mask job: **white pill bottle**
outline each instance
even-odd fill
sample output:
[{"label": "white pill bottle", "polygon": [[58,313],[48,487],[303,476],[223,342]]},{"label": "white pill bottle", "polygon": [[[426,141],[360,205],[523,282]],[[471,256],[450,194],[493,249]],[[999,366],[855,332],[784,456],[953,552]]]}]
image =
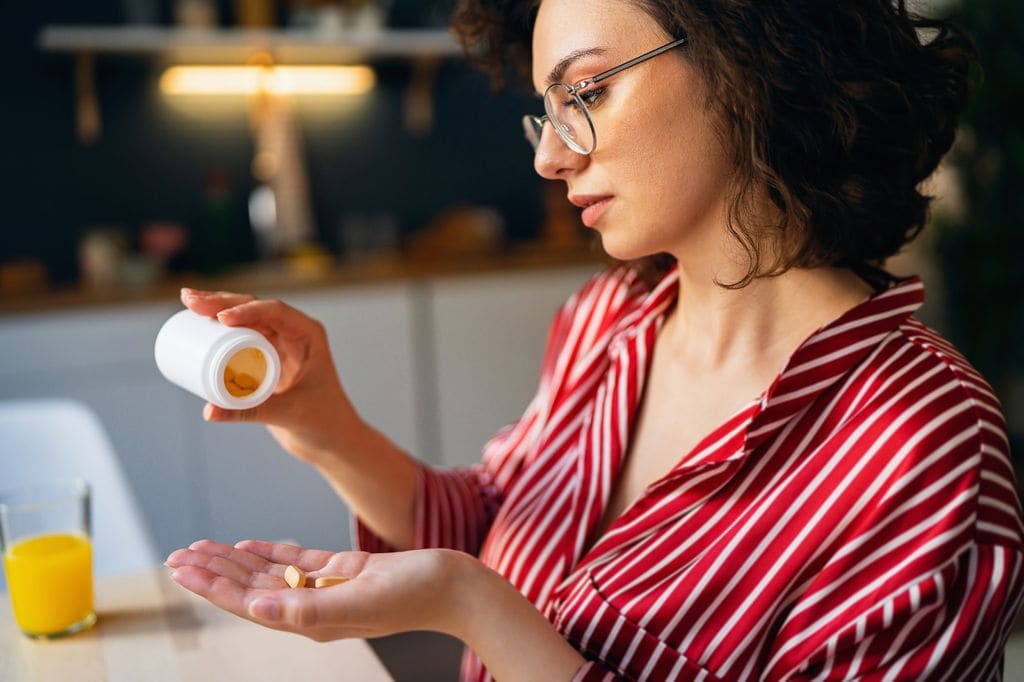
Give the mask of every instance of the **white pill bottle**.
[{"label": "white pill bottle", "polygon": [[175,314],[164,323],[157,336],[154,351],[157,366],[165,378],[182,388],[224,409],[245,410],[261,404],[271,396],[280,378],[280,360],[275,348],[263,335],[252,329],[244,327],[229,327],[214,319],[199,315],[187,309]]}]

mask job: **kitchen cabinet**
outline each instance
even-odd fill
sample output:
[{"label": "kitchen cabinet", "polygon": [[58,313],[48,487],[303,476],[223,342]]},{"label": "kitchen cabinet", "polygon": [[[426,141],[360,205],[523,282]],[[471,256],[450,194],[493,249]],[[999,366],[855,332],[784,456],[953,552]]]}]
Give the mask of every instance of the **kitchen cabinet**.
[{"label": "kitchen cabinet", "polygon": [[454,466],[479,462],[482,445],[501,428],[519,418],[536,392],[549,327],[557,308],[597,270],[594,264],[547,270],[542,273],[522,272],[436,280],[430,283],[429,314],[432,321],[430,342],[435,350],[436,368],[437,425],[436,444],[442,464]]}]

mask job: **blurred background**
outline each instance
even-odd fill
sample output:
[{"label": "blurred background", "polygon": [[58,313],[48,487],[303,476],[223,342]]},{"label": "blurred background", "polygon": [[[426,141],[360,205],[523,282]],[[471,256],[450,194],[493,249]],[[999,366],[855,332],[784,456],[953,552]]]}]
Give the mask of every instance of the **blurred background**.
[{"label": "blurred background", "polygon": [[[348,516],[329,488],[302,465],[284,456],[259,426],[202,424],[200,403],[157,375],[151,347],[160,324],[177,309],[180,285],[240,290],[287,299],[326,323],[346,385],[363,413],[408,450],[437,465],[474,462],[486,437],[518,415],[533,392],[548,322],[559,303],[602,264],[560,188],[537,178],[520,126],[521,114],[538,110],[536,99],[517,92],[494,94],[486,77],[469,67],[445,28],[454,0],[50,0],[7,4],[0,28],[0,68],[6,84],[0,140],[0,399],[70,396],[95,409],[107,429],[161,551],[168,551],[200,537],[293,539],[309,546],[345,546],[349,540]],[[1007,413],[1019,481],[1024,450],[1024,236],[1024,127],[1016,104],[1024,95],[1024,4],[1014,0],[927,3],[935,12],[955,11],[977,41],[985,71],[954,148],[930,186],[937,200],[930,229],[888,265],[896,274],[921,273],[929,296],[920,316],[952,339],[993,385]]]},{"label": "blurred background", "polygon": [[[454,0],[102,0],[86,3],[58,0],[12,5],[0,27],[3,72],[12,95],[5,98],[0,177],[4,188],[0,256],[0,398],[74,396],[98,412],[137,491],[160,548],[168,550],[202,534],[276,534],[326,546],[348,543],[348,529],[329,490],[287,459],[260,428],[209,429],[198,419],[201,402],[170,385],[157,374],[151,350],[159,325],[177,309],[180,286],[233,290],[285,298],[329,325],[346,381],[366,415],[411,452],[436,463],[475,462],[485,439],[519,415],[533,393],[549,320],[559,304],[601,265],[561,187],[538,179],[519,119],[539,103],[522,93],[493,94],[488,77],[469,66],[446,28]],[[253,492],[274,488],[294,474],[324,495],[270,530]],[[237,506],[231,492],[248,487],[250,501]],[[319,513],[335,520],[293,529]],[[264,471],[238,466],[266,458]]]},{"label": "blurred background", "polygon": [[[87,3],[53,1],[12,6],[3,27],[4,71],[12,94],[5,111],[3,174],[9,197],[0,247],[6,293],[70,284],[110,283],[139,288],[176,273],[219,274],[257,259],[284,256],[315,269],[318,255],[356,257],[409,245],[411,235],[461,219],[481,250],[505,241],[522,242],[538,238],[543,208],[541,185],[532,172],[530,150],[519,135],[521,114],[535,104],[523,96],[490,97],[487,78],[469,68],[444,30],[452,2],[280,0],[105,0]],[[345,74],[313,73],[322,80],[293,98],[268,95],[274,86],[233,93],[230,74],[194,86],[169,83],[170,67],[212,65],[261,67],[362,65],[370,82]]]}]

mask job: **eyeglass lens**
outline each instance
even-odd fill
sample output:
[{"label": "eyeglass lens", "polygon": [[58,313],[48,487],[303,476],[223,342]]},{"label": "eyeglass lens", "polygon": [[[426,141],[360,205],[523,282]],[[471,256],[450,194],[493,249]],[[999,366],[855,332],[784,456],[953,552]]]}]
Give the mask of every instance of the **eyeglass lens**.
[{"label": "eyeglass lens", "polygon": [[544,119],[529,114],[522,117],[522,123],[524,134],[533,149],[536,150],[540,143],[541,137],[543,131]]},{"label": "eyeglass lens", "polygon": [[594,149],[596,142],[593,124],[581,100],[569,90],[565,84],[554,83],[544,93],[544,106],[550,120],[556,131],[569,147],[578,153],[587,154]]}]

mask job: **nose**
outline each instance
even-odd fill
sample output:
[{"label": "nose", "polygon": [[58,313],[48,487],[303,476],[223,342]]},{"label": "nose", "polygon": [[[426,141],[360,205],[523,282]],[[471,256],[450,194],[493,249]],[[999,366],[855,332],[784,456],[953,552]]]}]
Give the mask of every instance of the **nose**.
[{"label": "nose", "polygon": [[535,170],[540,176],[551,180],[564,179],[565,175],[582,169],[589,161],[589,156],[577,153],[568,147],[555,131],[550,121],[546,121],[541,130],[540,141],[535,151],[534,164]]}]

